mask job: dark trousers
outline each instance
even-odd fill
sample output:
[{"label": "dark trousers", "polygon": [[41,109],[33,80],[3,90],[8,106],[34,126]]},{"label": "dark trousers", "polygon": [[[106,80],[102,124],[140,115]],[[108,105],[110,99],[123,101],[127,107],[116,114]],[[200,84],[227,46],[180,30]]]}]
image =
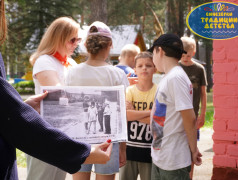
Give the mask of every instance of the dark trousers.
[{"label": "dark trousers", "polygon": [[98,114],[98,119],[100,126],[100,128],[103,132],[104,127],[103,129],[103,114]]},{"label": "dark trousers", "polygon": [[106,115],[104,116],[105,122],[104,121],[105,126],[105,134],[111,134],[110,120],[110,115]]}]

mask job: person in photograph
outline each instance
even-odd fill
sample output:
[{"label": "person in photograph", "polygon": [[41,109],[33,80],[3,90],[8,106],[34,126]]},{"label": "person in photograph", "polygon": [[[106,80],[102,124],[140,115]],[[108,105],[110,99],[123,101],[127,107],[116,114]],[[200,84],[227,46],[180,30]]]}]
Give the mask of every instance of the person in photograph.
[{"label": "person in photograph", "polygon": [[[88,54],[88,58],[86,62],[77,65],[69,70],[66,80],[68,86],[111,86],[124,85],[126,88],[129,84],[129,83],[125,73],[120,69],[109,64],[105,61],[109,58],[108,57],[111,49],[113,45],[112,42],[112,36],[110,28],[105,24],[101,22],[97,21],[90,25],[88,30],[86,39],[85,44]],[[123,141],[123,143],[113,143],[113,148],[112,152],[111,159],[106,165],[102,165],[94,164],[96,176],[96,180],[114,180],[116,172],[119,172],[119,167],[124,165],[126,161],[126,145]],[[90,180],[91,173],[93,165],[84,165],[79,172],[73,175],[73,180]]]},{"label": "person in photograph", "polygon": [[[39,115],[40,105],[40,101],[46,97],[47,93],[36,95],[29,98],[24,102],[18,93],[6,80],[4,64],[1,53],[0,54],[0,111],[1,115],[0,136],[0,180],[18,180],[16,157],[16,148],[22,151],[70,173],[74,173],[80,169],[82,163],[89,163],[87,164],[95,163],[106,163],[110,158],[110,153],[112,146],[108,143],[104,143],[93,148],[88,144],[75,141],[59,130],[53,127],[48,123]],[[7,34],[7,25],[5,15],[5,9],[4,0],[0,0],[0,46],[5,41]]]},{"label": "person in photograph", "polygon": [[[65,81],[64,76],[68,69],[77,64],[74,60],[70,58],[81,39],[79,32],[80,27],[78,23],[71,18],[65,17],[60,17],[52,22],[44,34],[36,51],[32,54],[30,58],[30,62],[33,66],[33,79],[35,86],[35,93],[38,94],[40,93],[40,86],[55,86],[64,85]],[[66,176],[66,172],[58,168],[48,164],[38,159],[31,156],[27,155],[27,180],[32,180],[30,179],[39,180],[64,180]]]},{"label": "person in photograph", "polygon": [[103,125],[104,125],[103,121],[104,117],[103,119],[104,113],[104,106],[102,102],[98,102],[97,106],[98,114],[98,120],[100,127],[99,132],[103,132],[104,130]]},{"label": "person in photograph", "polygon": [[140,53],[140,48],[134,44],[126,44],[122,49],[119,58],[119,63],[115,66],[121,69],[127,74],[131,73],[130,74],[130,77],[137,77],[137,76],[134,71],[135,64],[135,60],[134,59],[137,54]]},{"label": "person in photograph", "polygon": [[108,102],[106,102],[105,105],[104,114],[103,112],[104,116],[105,131],[105,134],[111,134],[111,116],[112,112],[110,108],[110,106]]},{"label": "person in photograph", "polygon": [[202,162],[200,153],[197,147],[197,141],[196,118],[194,113],[192,100],[193,96],[193,91],[191,82],[186,74],[178,62],[181,59],[182,55],[187,53],[183,48],[183,43],[177,35],[173,34],[163,34],[157,39],[155,41],[149,51],[153,53],[153,61],[158,71],[166,73],[165,74],[158,87],[151,115],[151,126],[153,137],[151,150],[152,162],[153,160],[152,169],[151,180],[155,180],[159,179],[163,180],[174,179],[182,179],[190,180],[189,174],[191,169],[191,165],[192,161],[196,165],[201,165]]},{"label": "person in photograph", "polygon": [[153,76],[156,70],[153,60],[152,54],[149,52],[140,52],[135,58],[135,66],[134,70],[138,78],[138,83],[134,85],[129,86],[126,91],[127,111],[128,130],[127,155],[127,161],[125,166],[120,169],[120,180],[128,179],[133,180],[137,180],[139,174],[141,180],[151,180],[151,170],[152,164],[151,153],[151,149],[152,137],[150,127],[150,115],[157,88],[157,85],[152,82]]},{"label": "person in photograph", "polygon": [[88,112],[89,104],[88,100],[89,102],[89,97],[88,96],[84,96],[83,103],[83,110],[84,116],[83,114],[85,129],[87,133],[88,129],[88,121],[89,115]]},{"label": "person in photograph", "polygon": [[95,105],[95,102],[91,102],[91,104],[88,109],[88,118],[89,116],[88,121],[88,129],[87,134],[89,134],[92,123],[94,127],[93,131],[93,134],[96,134],[96,126],[97,116],[98,114],[97,109]]},{"label": "person in photograph", "polygon": [[[181,37],[182,43],[183,41],[184,50],[187,51],[187,54],[183,54],[181,59],[179,62],[180,65],[186,73],[192,83],[193,87],[193,105],[197,121],[197,138],[199,141],[200,137],[200,133],[199,129],[204,125],[205,121],[206,109],[207,97],[206,90],[207,82],[205,70],[203,66],[195,61],[192,57],[195,55],[196,51],[196,44],[195,40],[189,37]],[[191,169],[190,178],[192,179],[193,176],[194,164],[192,164]],[[199,115],[199,107],[201,101],[201,111]]]}]

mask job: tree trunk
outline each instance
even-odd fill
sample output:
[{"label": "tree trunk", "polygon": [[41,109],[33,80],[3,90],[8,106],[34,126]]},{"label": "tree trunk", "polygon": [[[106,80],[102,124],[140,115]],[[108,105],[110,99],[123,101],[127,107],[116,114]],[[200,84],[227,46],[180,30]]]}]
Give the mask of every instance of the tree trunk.
[{"label": "tree trunk", "polygon": [[183,13],[184,7],[184,0],[177,1],[173,0],[166,0],[165,25],[166,23],[166,32],[172,33],[176,34],[181,37],[184,33],[184,11]]},{"label": "tree trunk", "polygon": [[199,53],[200,50],[199,47],[198,39],[195,37],[196,47],[196,51],[195,58],[199,60],[200,60]]},{"label": "tree trunk", "polygon": [[180,0],[175,2],[178,2],[178,9],[177,7],[178,12],[177,16],[178,20],[177,22],[179,23],[178,26],[178,31],[177,33],[179,37],[182,37],[184,34],[184,23],[185,25],[184,20],[184,8],[185,8],[184,4],[184,0]]},{"label": "tree trunk", "polygon": [[205,49],[206,53],[205,51],[206,55],[206,64],[207,80],[208,83],[207,88],[207,92],[210,92],[210,90],[212,87],[213,85],[212,78],[211,74],[212,76],[212,67],[211,63],[212,61],[211,57],[212,47],[212,42],[209,40],[205,40]]},{"label": "tree trunk", "polygon": [[[191,36],[191,32],[189,28],[187,26],[187,36],[190,37]],[[188,14],[191,10],[191,5],[189,1],[188,4]]]},{"label": "tree trunk", "polygon": [[91,16],[90,14],[89,22],[90,24],[94,22],[95,21],[100,21],[105,23],[106,25],[108,20],[107,5],[107,0],[90,0]]}]

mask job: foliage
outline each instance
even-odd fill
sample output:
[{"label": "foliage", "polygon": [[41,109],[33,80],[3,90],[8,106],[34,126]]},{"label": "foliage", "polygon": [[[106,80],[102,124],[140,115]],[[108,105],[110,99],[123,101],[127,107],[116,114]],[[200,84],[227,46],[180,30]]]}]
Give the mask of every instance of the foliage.
[{"label": "foliage", "polygon": [[205,123],[204,128],[213,128],[214,112],[213,101],[213,97],[211,96],[213,96],[212,92],[208,93],[207,94],[207,103],[206,112]]},{"label": "foliage", "polygon": [[[106,3],[107,7],[107,17],[103,22],[111,26],[121,25],[128,24],[140,24],[142,28],[142,32],[147,39],[148,39],[147,43],[151,43],[155,36],[154,25],[154,18],[152,13],[145,3],[145,1],[149,4],[159,17],[160,21],[164,22],[164,14],[165,0],[158,1],[148,0],[130,0],[132,1],[124,0],[117,0],[109,1],[105,2],[105,0],[101,0],[100,3]],[[79,1],[79,12],[81,16],[81,23],[82,25],[86,24],[90,24],[94,21],[101,20],[97,15],[95,8],[96,5],[93,0],[91,1]],[[99,8],[103,5],[100,6]]]},{"label": "foliage", "polygon": [[[6,68],[10,74],[11,77],[20,77],[24,74],[16,73],[14,72],[25,72],[29,64],[28,60],[31,53],[36,49],[43,34],[48,25],[56,18],[62,16],[70,16],[78,19],[81,25],[87,25],[96,20],[102,20],[106,23],[111,26],[126,24],[140,24],[142,32],[147,44],[151,44],[156,35],[155,31],[156,27],[155,23],[155,19],[151,10],[146,4],[147,4],[153,9],[166,33],[171,32],[175,33],[181,36],[184,34],[190,35],[191,33],[185,24],[186,16],[192,8],[203,3],[211,1],[212,0],[182,0],[178,1],[174,0],[162,0],[158,1],[150,0],[115,0],[111,1],[107,0],[79,0],[69,0],[65,1],[57,0],[8,0],[6,4],[6,11],[8,22],[9,32],[8,39],[3,46],[0,47],[1,52],[5,61]],[[212,49],[211,42],[203,41],[206,45],[205,49],[209,49],[208,56]],[[210,86],[211,78],[209,75],[211,72],[210,67],[208,67],[208,81]],[[199,41],[203,40],[200,37],[194,36]],[[210,63],[210,58],[207,58],[207,64]],[[105,19],[101,17],[105,15]]]},{"label": "foliage", "polygon": [[34,94],[34,90],[35,86],[33,81],[20,81],[20,82],[13,84],[13,87],[17,90],[19,94]]},{"label": "foliage", "polygon": [[[0,48],[6,67],[10,72],[10,77],[21,77],[25,71],[25,67],[29,66],[28,60],[31,53],[35,50],[39,43],[45,30],[50,23],[57,18],[61,16],[72,16],[77,6],[76,5],[77,0],[69,0],[65,1],[57,0],[13,0],[11,1],[6,1],[6,14],[8,21],[8,37],[6,42]],[[21,73],[16,73],[17,72],[23,72]]]},{"label": "foliage", "polygon": [[17,166],[22,167],[24,167],[25,169],[26,165],[26,158],[25,153],[17,149],[16,150],[17,162]]}]

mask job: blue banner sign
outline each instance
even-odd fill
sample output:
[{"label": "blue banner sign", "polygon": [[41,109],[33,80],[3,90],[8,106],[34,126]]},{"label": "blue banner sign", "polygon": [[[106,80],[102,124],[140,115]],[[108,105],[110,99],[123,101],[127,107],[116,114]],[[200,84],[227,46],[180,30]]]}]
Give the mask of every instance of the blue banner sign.
[{"label": "blue banner sign", "polygon": [[188,27],[192,32],[201,37],[208,39],[221,40],[234,38],[238,36],[238,5],[236,4],[224,2],[209,2],[211,3],[206,3],[196,7],[187,15],[186,22]]}]

